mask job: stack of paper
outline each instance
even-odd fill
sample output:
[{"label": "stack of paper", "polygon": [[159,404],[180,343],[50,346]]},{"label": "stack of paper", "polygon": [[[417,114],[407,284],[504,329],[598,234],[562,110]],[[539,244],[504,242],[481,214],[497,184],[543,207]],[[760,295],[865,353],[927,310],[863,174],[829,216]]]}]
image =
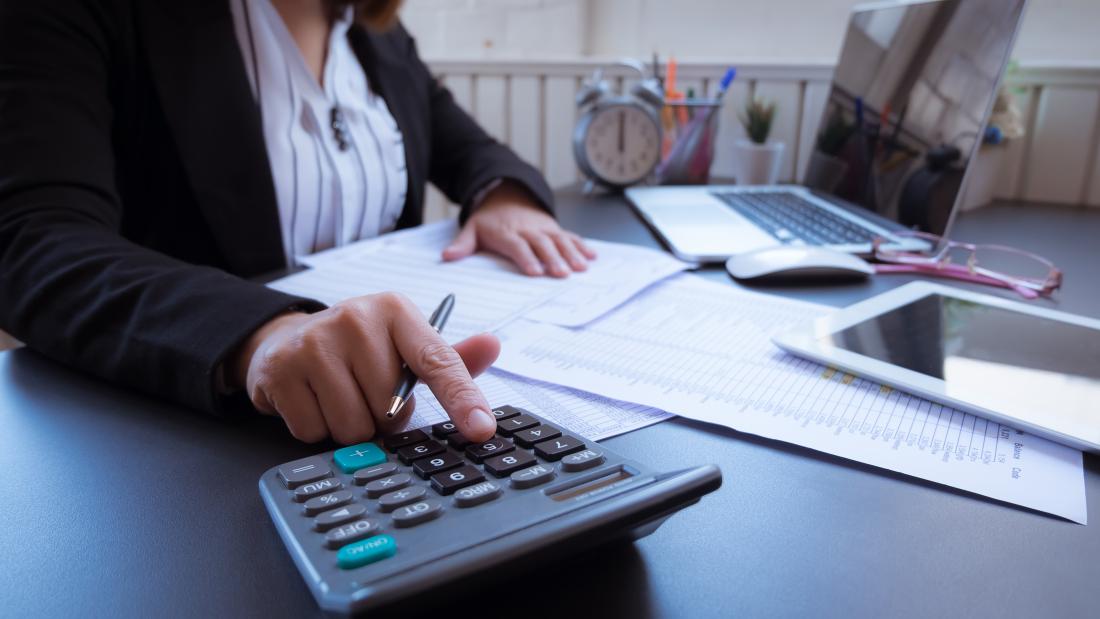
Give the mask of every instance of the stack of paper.
[{"label": "stack of paper", "polygon": [[745,291],[684,274],[645,291],[629,303],[578,331],[523,320],[512,323],[499,332],[505,346],[496,366],[510,372],[626,401],[643,403],[680,415],[800,445],[1040,510],[1085,524],[1087,518],[1081,452],[1038,437],[785,354],[770,342],[772,336],[830,311],[823,307]]},{"label": "stack of paper", "polygon": [[454,293],[458,301],[444,334],[452,342],[480,332],[489,331],[521,316],[564,326],[581,326],[601,316],[659,280],[688,268],[686,264],[660,252],[635,246],[595,241],[587,241],[600,255],[587,270],[564,279],[526,277],[504,258],[482,253],[456,262],[442,262],[441,254],[456,232],[455,222],[443,222],[404,231],[301,259],[313,269],[270,283],[273,288],[317,299],[330,304],[351,297],[386,291],[404,292],[427,315],[447,293]]},{"label": "stack of paper", "polygon": [[[657,251],[611,243],[592,242],[600,256],[587,272],[562,280],[523,277],[504,260],[482,254],[454,263],[441,263],[440,254],[456,233],[451,222],[401,232],[303,259],[313,269],[270,284],[275,288],[332,303],[353,296],[391,290],[405,293],[427,314],[447,292],[454,292],[459,300],[445,334],[451,342],[482,331],[495,331],[505,344],[497,368],[477,380],[490,401],[524,406],[585,436],[603,438],[648,425],[677,414],[800,445],[1051,513],[1085,524],[1087,520],[1081,452],[785,354],[770,342],[771,336],[832,310],[824,307],[744,291],[679,273],[685,265]],[[413,425],[420,426],[443,420],[447,416],[425,387],[420,385]]]}]

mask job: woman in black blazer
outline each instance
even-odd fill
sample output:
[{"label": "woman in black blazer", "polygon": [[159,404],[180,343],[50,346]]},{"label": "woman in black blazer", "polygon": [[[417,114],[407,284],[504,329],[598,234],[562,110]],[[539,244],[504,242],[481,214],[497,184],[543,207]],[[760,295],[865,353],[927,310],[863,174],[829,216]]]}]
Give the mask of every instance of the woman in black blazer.
[{"label": "woman in black blazer", "polygon": [[[432,388],[464,434],[477,441],[489,438],[496,428],[487,403],[470,378],[493,362],[500,344],[488,334],[449,347],[405,298],[387,294],[356,298],[327,308],[313,300],[288,296],[247,279],[286,267],[280,218],[260,112],[235,33],[229,0],[143,2],[136,0],[0,0],[0,327],[48,356],[122,384],[212,412],[231,410],[242,392],[259,411],[281,415],[294,437],[357,442],[402,424],[413,407],[388,423],[384,415],[403,360]],[[421,223],[425,182],[430,181],[461,207],[462,232],[443,257],[456,260],[480,248],[504,254],[528,274],[564,276],[594,257],[577,237],[560,229],[550,214],[552,195],[539,173],[485,134],[441,86],[418,57],[413,40],[393,18],[398,2],[391,0],[270,0],[319,80],[335,15],[354,9],[355,21],[345,35],[373,91],[384,100],[404,141],[407,188],[397,227]]]}]

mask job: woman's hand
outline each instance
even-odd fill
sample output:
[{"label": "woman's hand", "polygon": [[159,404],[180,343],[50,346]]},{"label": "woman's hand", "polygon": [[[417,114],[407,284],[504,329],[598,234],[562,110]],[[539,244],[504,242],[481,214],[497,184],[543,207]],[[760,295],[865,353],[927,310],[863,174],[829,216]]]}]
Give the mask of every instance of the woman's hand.
[{"label": "woman's hand", "polygon": [[317,442],[330,436],[340,443],[353,444],[403,427],[416,405],[411,397],[393,420],[384,418],[404,361],[429,386],[464,437],[477,441],[489,440],[496,432],[496,420],[472,377],[487,369],[499,354],[500,342],[490,334],[477,335],[451,347],[431,326],[415,305],[403,296],[391,292],[349,299],[316,314],[290,313],[279,316],[258,329],[241,348],[228,367],[231,381],[245,388],[254,406],[264,413],[281,415],[292,435],[305,442]]},{"label": "woman's hand", "polygon": [[554,218],[541,209],[533,202],[524,189],[512,183],[504,182],[492,191],[466,223],[454,241],[443,253],[443,259],[449,261],[457,260],[471,255],[480,249],[488,250],[510,258],[526,275],[537,276],[548,274],[555,277],[567,277],[570,273],[586,270],[588,261],[596,258],[596,253],[587,246],[580,237],[561,228]]}]

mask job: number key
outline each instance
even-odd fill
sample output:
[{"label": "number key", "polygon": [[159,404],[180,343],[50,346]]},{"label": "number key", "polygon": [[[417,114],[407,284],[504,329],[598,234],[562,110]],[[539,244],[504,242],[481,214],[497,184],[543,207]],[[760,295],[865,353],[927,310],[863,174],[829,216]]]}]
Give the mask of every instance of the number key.
[{"label": "number key", "polygon": [[536,463],[534,456],[527,452],[523,451],[517,451],[512,453],[492,457],[485,460],[484,464],[487,471],[498,477],[505,477],[518,470],[532,465]]},{"label": "number key", "polygon": [[568,435],[564,435],[558,438],[545,441],[535,444],[534,449],[535,453],[540,457],[549,461],[559,461],[563,456],[583,450],[586,445],[578,439]]},{"label": "number key", "polygon": [[511,452],[515,448],[510,442],[500,438],[494,438],[484,443],[471,445],[466,450],[466,456],[470,459],[479,464],[488,457]]},{"label": "number key", "polygon": [[519,415],[503,420],[498,420],[498,429],[499,433],[505,436],[511,436],[516,432],[537,426],[541,423],[536,419],[528,415]]},{"label": "number key", "polygon": [[485,477],[478,469],[470,465],[465,465],[452,471],[441,472],[431,476],[431,485],[439,494],[446,495],[452,494],[460,488],[484,481]]},{"label": "number key", "polygon": [[463,450],[475,442],[456,432],[449,435],[447,439],[449,446],[457,450]]},{"label": "number key", "polygon": [[435,456],[418,460],[413,465],[413,469],[416,474],[423,479],[428,479],[430,476],[440,472],[453,469],[466,463],[462,458],[455,454],[448,452]]},{"label": "number key", "polygon": [[402,463],[409,465],[415,460],[422,458],[436,455],[445,451],[446,448],[440,443],[434,440],[430,440],[417,444],[404,447],[397,450],[397,454]]},{"label": "number key", "polygon": [[432,426],[432,432],[438,439],[446,439],[451,434],[456,433],[457,428],[454,422],[449,421],[447,422],[439,423]]},{"label": "number key", "polygon": [[553,426],[543,425],[520,431],[514,434],[513,439],[517,445],[526,448],[532,448],[535,443],[554,438],[559,438],[562,434],[560,430]]},{"label": "number key", "polygon": [[520,415],[523,411],[511,406],[503,406],[493,409],[492,413],[498,422],[502,420]]}]

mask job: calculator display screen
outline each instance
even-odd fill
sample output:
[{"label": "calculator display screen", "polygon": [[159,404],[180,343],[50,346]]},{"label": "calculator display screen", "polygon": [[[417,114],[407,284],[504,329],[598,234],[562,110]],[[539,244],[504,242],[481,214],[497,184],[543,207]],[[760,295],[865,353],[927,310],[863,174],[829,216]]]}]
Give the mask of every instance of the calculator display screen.
[{"label": "calculator display screen", "polygon": [[947,397],[975,404],[990,411],[1005,412],[1047,428],[1054,418],[1075,426],[1098,426],[1100,416],[1100,330],[933,293],[825,337],[823,343],[943,380]]},{"label": "calculator display screen", "polygon": [[634,476],[625,466],[620,468],[606,475],[580,485],[569,488],[559,492],[548,493],[548,496],[555,501],[565,501],[605,488]]}]

